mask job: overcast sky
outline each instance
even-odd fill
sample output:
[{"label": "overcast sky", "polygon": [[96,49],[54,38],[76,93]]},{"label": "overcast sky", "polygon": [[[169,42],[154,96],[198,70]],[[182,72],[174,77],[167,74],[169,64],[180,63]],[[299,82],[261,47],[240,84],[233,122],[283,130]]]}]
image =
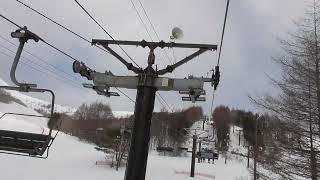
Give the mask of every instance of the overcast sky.
[{"label": "overcast sky", "polygon": [[[279,44],[277,38],[284,37],[287,31],[294,29],[293,21],[303,16],[306,3],[302,0],[231,0],[229,14],[221,60],[221,83],[216,93],[214,102],[215,106],[220,104],[227,105],[233,108],[240,108],[248,110],[255,110],[255,106],[247,98],[248,94],[259,96],[269,92],[276,93],[265,74],[275,77],[279,76],[279,68],[272,62],[270,57],[280,52]],[[32,67],[20,63],[17,76],[19,80],[37,83],[39,87],[51,88],[56,92],[58,104],[76,107],[85,102],[103,101],[110,104],[113,110],[133,111],[134,104],[124,96],[108,98],[96,95],[94,91],[82,88],[81,83],[88,81],[72,72],[72,60],[59,53],[41,42],[37,43],[30,41],[24,48],[44,60],[65,72],[58,71],[51,66],[28,54],[22,53],[28,59],[22,59]],[[184,37],[178,42],[219,44],[224,16],[226,0],[141,0],[160,38],[168,42],[173,27],[180,27],[184,32]],[[100,72],[110,70],[117,75],[128,75],[133,73],[128,72],[124,66],[112,56],[96,48],[43,18],[13,0],[2,0],[0,8],[1,14],[24,26],[46,40],[78,59],[86,63],[88,67]],[[117,40],[150,40],[130,0],[79,0],[87,9]],[[29,5],[89,39],[97,38],[104,39],[110,39],[76,4],[73,0],[21,0]],[[216,65],[218,52],[207,52],[177,70],[169,76],[182,78],[189,75],[204,76]],[[0,38],[0,52],[7,54],[9,57],[0,53],[0,78],[10,83],[9,73],[14,54],[1,46],[16,51],[16,47]],[[167,49],[168,59],[163,50],[157,52],[156,63],[160,68],[173,61],[173,53],[178,61],[194,51],[190,50],[173,49]],[[191,106],[191,102],[181,102],[181,96],[176,92],[160,92],[171,107],[177,109]],[[130,56],[142,67],[146,66],[148,51],[138,47],[124,47]],[[18,40],[10,38],[10,33],[17,28],[0,18],[0,35],[17,44]],[[207,102],[195,104],[202,106],[207,114],[210,110],[212,95],[212,87],[206,84]],[[138,0],[133,0],[153,39],[157,39],[140,5]],[[136,91],[124,90],[134,100]],[[159,111],[163,105],[156,101],[155,111]],[[51,76],[60,76],[58,80]]]}]

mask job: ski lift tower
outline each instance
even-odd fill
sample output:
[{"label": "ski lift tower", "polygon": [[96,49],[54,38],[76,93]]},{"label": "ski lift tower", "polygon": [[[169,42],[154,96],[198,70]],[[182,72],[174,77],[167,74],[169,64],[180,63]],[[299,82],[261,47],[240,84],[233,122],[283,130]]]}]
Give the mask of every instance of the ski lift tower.
[{"label": "ski lift tower", "polygon": [[[147,162],[149,145],[151,120],[154,107],[155,96],[157,91],[177,91],[188,96],[182,98],[183,101],[192,101],[193,103],[197,101],[205,101],[205,97],[201,96],[206,94],[203,88],[205,82],[209,82],[215,89],[219,83],[220,75],[219,68],[216,67],[216,70],[210,78],[188,76],[190,77],[184,79],[161,77],[167,73],[171,73],[177,68],[205,52],[217,50],[217,45],[203,44],[188,44],[171,42],[167,43],[163,41],[157,42],[148,42],[144,40],[140,41],[130,41],[108,40],[93,39],[92,44],[102,46],[127,67],[127,69],[134,72],[137,76],[117,76],[110,72],[101,73],[90,69],[84,63],[76,61],[73,64],[73,69],[75,73],[79,73],[88,79],[93,81],[93,84],[84,84],[84,87],[94,89],[99,95],[104,95],[108,97],[113,96],[119,96],[118,93],[109,91],[111,87],[133,89],[137,89],[137,93],[134,116],[134,127],[133,127],[131,144],[127,166],[125,180],[144,180]],[[153,68],[155,57],[154,50],[157,48],[166,48],[181,48],[198,49],[195,52],[172,65],[168,65],[166,68],[158,70]],[[118,54],[110,47],[112,45],[125,45],[138,46],[150,49],[147,61],[148,64],[146,68],[135,67],[133,64],[128,62]]]}]

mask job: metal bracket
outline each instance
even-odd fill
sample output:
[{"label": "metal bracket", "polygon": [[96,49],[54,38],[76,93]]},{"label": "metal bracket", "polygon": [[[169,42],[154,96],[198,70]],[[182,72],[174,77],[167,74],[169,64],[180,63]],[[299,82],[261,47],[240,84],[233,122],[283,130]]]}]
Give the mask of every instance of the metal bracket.
[{"label": "metal bracket", "polygon": [[11,33],[11,37],[13,38],[17,38],[21,41],[19,42],[23,41],[26,42],[30,39],[32,39],[36,42],[37,42],[42,39],[39,36],[32,32],[28,30],[26,26],[23,26],[25,27],[19,29],[14,32]]},{"label": "metal bracket", "polygon": [[12,82],[18,86],[21,87],[19,91],[26,92],[28,92],[30,88],[36,88],[37,86],[36,84],[26,83],[21,83],[17,81],[16,76],[16,69],[20,59],[24,45],[29,39],[33,39],[36,43],[37,42],[42,39],[41,38],[27,29],[26,25],[25,27],[22,28],[17,30],[16,31],[11,33],[12,38],[18,38],[20,43],[14,59],[14,61],[11,68],[10,75]]},{"label": "metal bracket", "polygon": [[96,86],[92,84],[83,83],[83,87],[95,90],[96,91],[98,95],[103,95],[107,97],[116,96],[121,96],[116,92],[109,92],[110,87],[101,85],[102,86]]},{"label": "metal bracket", "polygon": [[182,101],[192,101],[192,103],[195,103],[197,101],[206,101],[205,97],[201,97],[199,96],[204,95],[207,93],[204,90],[200,89],[190,89],[190,91],[179,91],[179,94],[186,94],[190,96],[188,97],[182,97]]},{"label": "metal bracket", "polygon": [[86,66],[83,62],[75,61],[73,63],[73,71],[74,73],[78,73],[82,76],[87,78],[88,80],[92,80],[92,78],[91,73],[96,72],[92,70]]}]

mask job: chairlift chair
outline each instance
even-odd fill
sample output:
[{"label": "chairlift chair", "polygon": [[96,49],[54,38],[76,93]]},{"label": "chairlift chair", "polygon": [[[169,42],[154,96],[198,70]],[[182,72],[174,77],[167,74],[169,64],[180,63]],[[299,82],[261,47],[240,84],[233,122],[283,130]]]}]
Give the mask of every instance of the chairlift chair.
[{"label": "chairlift chair", "polygon": [[166,152],[164,151],[169,152],[173,152],[174,148],[170,147],[165,147],[159,146],[155,149],[159,152]]},{"label": "chairlift chair", "polygon": [[[28,156],[42,158],[47,158],[49,154],[49,149],[53,142],[59,131],[59,130],[52,136],[54,126],[50,126],[48,134],[44,134],[44,129],[42,134],[31,133],[27,132],[12,131],[6,130],[0,130],[0,153],[11,154],[15,155]],[[18,38],[20,43],[19,47],[16,54],[14,61],[11,68],[10,76],[13,83],[18,86],[0,86],[0,89],[23,92],[27,93],[32,92],[39,93],[43,93],[47,92],[51,94],[51,108],[49,116],[35,115],[30,114],[14,113],[4,113],[0,118],[1,123],[1,119],[8,115],[12,115],[26,117],[40,117],[47,118],[51,121],[56,121],[58,119],[56,114],[54,114],[54,109],[55,97],[54,92],[48,89],[43,89],[37,88],[36,84],[21,83],[17,81],[15,76],[16,70],[24,45],[29,39],[34,39],[37,43],[41,38],[31,32],[25,27],[20,29],[10,34],[14,38]],[[61,120],[60,123],[61,126]]]}]

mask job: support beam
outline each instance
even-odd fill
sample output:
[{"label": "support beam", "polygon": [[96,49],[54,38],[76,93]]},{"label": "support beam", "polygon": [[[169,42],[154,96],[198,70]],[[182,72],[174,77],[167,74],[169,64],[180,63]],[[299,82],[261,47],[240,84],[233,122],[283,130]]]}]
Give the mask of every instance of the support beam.
[{"label": "support beam", "polygon": [[122,63],[127,67],[127,69],[132,71],[136,73],[137,73],[137,74],[142,72],[142,70],[134,66],[133,65],[133,64],[128,62],[118,54],[112,49],[106,45],[101,45],[106,49],[115,57]]},{"label": "support beam", "polygon": [[199,50],[188,56],[184,58],[176,63],[172,65],[168,65],[165,69],[159,70],[158,73],[159,75],[163,75],[170,72],[170,73],[174,71],[175,69],[184,64],[188,62],[196,57],[200,55],[206,51],[208,50],[206,49],[199,49]]},{"label": "support beam", "polygon": [[145,47],[153,48],[158,47],[162,48],[166,47],[171,48],[175,47],[176,48],[199,48],[209,50],[217,50],[217,45],[205,44],[197,44],[183,43],[179,43],[171,42],[167,43],[163,41],[157,42],[148,42],[144,40],[140,41],[131,41],[113,40],[94,39],[92,40],[92,44],[104,45],[108,46],[109,45],[129,45]]},{"label": "support beam", "polygon": [[[201,79],[208,79],[206,78],[199,78],[189,77],[189,79],[179,79],[163,77],[155,77],[153,83],[153,87],[154,87],[160,91],[183,91],[198,90],[203,91],[204,81]],[[99,86],[117,87],[121,88],[134,89],[138,86],[139,78],[138,76],[116,76],[110,73],[101,73],[95,72],[90,74],[93,78],[93,81],[96,86]]]}]

